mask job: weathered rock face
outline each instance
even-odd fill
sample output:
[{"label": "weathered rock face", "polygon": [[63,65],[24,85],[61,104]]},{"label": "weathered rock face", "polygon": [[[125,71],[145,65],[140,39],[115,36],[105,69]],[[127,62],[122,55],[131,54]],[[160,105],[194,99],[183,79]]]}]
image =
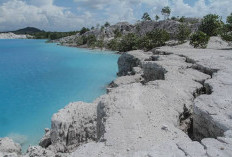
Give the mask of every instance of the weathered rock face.
[{"label": "weathered rock face", "polygon": [[120,22],[116,24],[108,27],[106,27],[102,30],[99,29],[91,30],[85,33],[84,36],[95,35],[97,39],[100,39],[105,38],[105,40],[107,40],[112,38],[116,35],[115,34],[114,32],[117,30],[123,34],[126,34],[133,31],[134,30],[134,26],[126,22]]},{"label": "weathered rock face", "polygon": [[[103,29],[97,29],[91,30],[81,35],[78,34],[56,40],[53,42],[58,42],[62,44],[62,45],[73,46],[78,46],[77,41],[80,36],[86,36],[93,35],[99,40],[103,39],[107,42],[115,37],[115,32],[116,30],[122,34],[123,35],[130,33],[134,33],[140,36],[144,35],[148,32],[152,31],[156,29],[163,29],[170,33],[171,38],[174,38],[176,34],[178,31],[179,25],[183,23],[181,23],[177,21],[171,20],[168,20],[164,21],[158,21],[160,22],[152,21],[145,21],[132,25],[126,22],[120,22],[114,25],[107,27]],[[199,23],[192,24],[186,23],[189,26],[192,31],[193,32],[194,32],[198,29]]]},{"label": "weathered rock face", "polygon": [[[134,32],[142,36],[146,34],[146,33],[156,29],[163,29],[167,31],[170,35],[171,38],[174,38],[176,35],[178,31],[179,26],[184,23],[177,22],[179,21],[170,20],[167,20],[163,21],[158,21],[160,22],[152,21],[144,21],[135,25],[135,29]],[[197,30],[198,29],[198,25],[196,24],[187,24],[193,32]]]},{"label": "weathered rock face", "polygon": [[63,109],[62,109],[57,113],[53,115],[52,119],[52,123],[50,132],[51,144],[48,149],[50,149],[56,152],[68,152],[70,151],[81,144],[91,141],[95,141],[97,139],[96,134],[96,104],[91,104],[80,102],[75,102],[77,103],[72,103],[67,106]]},{"label": "weathered rock face", "polygon": [[16,156],[21,154],[21,146],[19,144],[15,143],[14,142],[12,139],[8,138],[0,138],[0,157],[2,152],[2,155],[7,157],[8,156]]}]

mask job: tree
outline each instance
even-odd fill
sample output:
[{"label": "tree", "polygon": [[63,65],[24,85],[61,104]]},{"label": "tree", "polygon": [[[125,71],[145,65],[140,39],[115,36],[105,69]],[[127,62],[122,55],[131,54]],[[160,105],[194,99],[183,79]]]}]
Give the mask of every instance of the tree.
[{"label": "tree", "polygon": [[141,19],[144,21],[150,21],[151,20],[150,15],[146,12],[145,12],[142,17]]},{"label": "tree", "polygon": [[231,25],[232,27],[232,12],[227,18],[227,23]]},{"label": "tree", "polygon": [[183,15],[179,20],[179,22],[185,22],[185,17]]},{"label": "tree", "polygon": [[107,21],[104,25],[105,27],[109,27],[110,25],[109,21],[108,23]]},{"label": "tree", "polygon": [[205,33],[200,31],[197,31],[197,32],[193,34],[190,38],[190,45],[194,46],[194,48],[206,48],[210,37]]},{"label": "tree", "polygon": [[84,27],[83,27],[80,32],[80,35],[82,35],[88,31],[89,31],[89,29]]},{"label": "tree", "polygon": [[177,19],[174,15],[173,17],[172,15],[171,20],[177,20]]},{"label": "tree", "polygon": [[155,17],[156,22],[157,21],[161,18],[157,15]]},{"label": "tree", "polygon": [[162,14],[163,16],[164,14],[164,19],[168,19],[170,15],[171,11],[170,7],[168,6],[167,6],[163,8],[161,12]]},{"label": "tree", "polygon": [[177,38],[180,43],[182,43],[186,40],[187,40],[190,34],[191,34],[191,30],[190,29],[187,25],[182,24],[180,25],[179,25],[178,29]]},{"label": "tree", "polygon": [[92,26],[91,29],[92,30],[94,30],[96,28]]},{"label": "tree", "polygon": [[223,26],[221,32],[221,36],[223,40],[230,41],[231,43],[232,39],[232,12],[227,18],[227,23],[224,25]]},{"label": "tree", "polygon": [[199,30],[205,33],[209,36],[215,36],[219,34],[219,32],[223,25],[223,23],[221,19],[218,15],[214,14],[209,14],[205,16],[204,17],[202,21],[200,27],[199,25]]}]

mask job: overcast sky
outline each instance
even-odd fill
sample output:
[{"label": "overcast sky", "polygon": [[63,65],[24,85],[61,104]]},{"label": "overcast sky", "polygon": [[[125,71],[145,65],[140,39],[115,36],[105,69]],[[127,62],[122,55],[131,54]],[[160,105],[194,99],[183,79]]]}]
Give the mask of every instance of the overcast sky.
[{"label": "overcast sky", "polygon": [[140,19],[144,12],[148,12],[153,19],[156,14],[163,18],[160,12],[164,6],[170,6],[172,11],[171,16],[180,16],[201,17],[206,14],[210,13],[214,13],[218,14],[224,18],[232,12],[232,0],[0,0],[0,31],[4,31],[13,30],[29,26],[34,27],[48,31],[66,31],[77,30],[84,26],[88,27],[95,26],[99,23],[102,24],[108,21],[111,23],[115,23],[121,21],[126,21],[133,23]]}]

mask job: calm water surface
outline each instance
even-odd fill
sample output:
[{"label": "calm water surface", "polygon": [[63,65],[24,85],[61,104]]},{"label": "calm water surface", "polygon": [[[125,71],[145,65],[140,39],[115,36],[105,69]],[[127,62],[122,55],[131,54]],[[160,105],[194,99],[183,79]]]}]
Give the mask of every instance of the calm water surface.
[{"label": "calm water surface", "polygon": [[12,138],[23,145],[24,150],[30,145],[38,144],[38,142],[44,133],[44,128],[50,128],[50,123],[52,115],[70,102],[79,101],[91,102],[100,95],[104,94],[106,85],[116,78],[118,56],[109,52],[94,51],[83,49],[64,47],[53,44],[48,44],[43,40],[20,40],[0,40],[0,137],[8,136]]}]

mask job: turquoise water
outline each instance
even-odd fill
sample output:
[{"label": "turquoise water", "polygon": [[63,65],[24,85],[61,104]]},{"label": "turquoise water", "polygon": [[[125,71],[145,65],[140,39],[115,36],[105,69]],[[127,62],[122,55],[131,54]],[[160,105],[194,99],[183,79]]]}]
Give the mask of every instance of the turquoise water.
[{"label": "turquoise water", "polygon": [[43,40],[0,40],[0,137],[10,136],[17,142],[22,144],[24,149],[29,145],[38,144],[39,139],[44,135],[44,128],[50,128],[50,123],[52,115],[70,102],[79,101],[91,102],[99,96],[105,93],[106,86],[114,79],[116,78],[118,56],[109,52],[93,51],[85,49],[72,48],[59,46],[55,44],[48,44]]}]

